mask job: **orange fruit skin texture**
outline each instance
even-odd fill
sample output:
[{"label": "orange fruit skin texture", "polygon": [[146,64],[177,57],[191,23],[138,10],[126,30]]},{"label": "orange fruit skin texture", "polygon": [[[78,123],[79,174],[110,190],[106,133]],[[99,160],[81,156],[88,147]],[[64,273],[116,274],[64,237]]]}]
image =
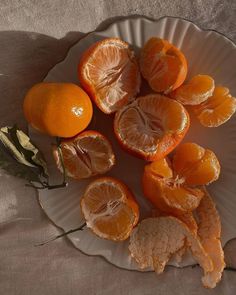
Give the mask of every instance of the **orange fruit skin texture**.
[{"label": "orange fruit skin texture", "polygon": [[[125,184],[119,180],[111,177],[101,177],[89,184],[80,202],[81,210],[86,221],[87,226],[98,236],[102,238],[114,241],[121,241],[125,240],[129,237],[134,226],[138,223],[139,217],[139,207],[133,194]],[[122,196],[116,197],[116,193],[113,189],[109,195],[109,186],[103,187],[103,191],[98,192],[100,184],[111,185],[114,189],[118,189]],[[107,210],[110,201],[118,201],[112,213]],[[106,210],[104,216],[101,216],[101,211],[105,209]],[[90,192],[95,186],[95,191],[93,191],[92,198]]]},{"label": "orange fruit skin texture", "polygon": [[66,137],[72,137],[85,129],[90,122],[93,114],[92,104],[89,97],[81,88],[74,84],[70,83],[40,83],[33,86],[27,93],[24,99],[23,108],[25,117],[29,124],[40,132],[53,136]]},{"label": "orange fruit skin texture", "polygon": [[203,285],[208,288],[212,288],[216,287],[216,285],[221,279],[225,265],[224,256],[224,252],[222,247],[220,237],[221,239],[221,224],[220,217],[215,204],[213,200],[204,187],[204,196],[200,203],[199,207],[196,210],[196,214],[198,218],[198,235],[202,244],[202,245],[205,250],[209,255],[212,260],[213,264],[213,270],[205,275],[202,279]]},{"label": "orange fruit skin texture", "polygon": [[158,161],[152,163],[145,166],[142,182],[144,196],[152,202],[155,207],[165,212],[175,215],[181,215],[192,211],[197,208],[204,194],[198,186],[208,184],[218,179],[220,172],[220,167],[218,159],[212,151],[205,149],[198,145],[193,143],[184,143],[177,149],[171,164],[168,159],[164,158]]},{"label": "orange fruit skin texture", "polygon": [[[183,214],[179,215],[177,214],[176,216],[172,211],[171,216],[177,217],[180,220],[187,225],[191,232],[196,236],[197,236],[198,229],[198,225],[194,217],[192,212],[187,212]],[[156,208],[152,211],[151,217],[157,217],[168,216],[171,214],[162,211]],[[182,251],[181,249],[182,255],[185,253],[186,249],[186,247],[183,247]],[[179,261],[180,263],[180,259],[178,259]],[[180,258],[182,257],[177,257]]]},{"label": "orange fruit skin texture", "polygon": [[[168,155],[182,140],[188,131],[190,124],[190,118],[186,109],[178,102],[160,94],[151,94],[142,97],[138,97],[134,102],[124,107],[120,110],[116,112],[114,122],[114,133],[119,143],[124,150],[133,155],[148,161],[156,161]],[[141,147],[147,141],[152,141],[153,148],[155,144],[155,150],[149,152]],[[139,114],[137,118],[126,114],[134,108]],[[143,122],[144,117],[148,118],[146,123],[138,123]],[[160,135],[156,135],[159,131],[157,130],[161,130]],[[127,127],[128,132],[124,131]],[[134,142],[133,138],[138,140]],[[125,115],[126,119],[122,119]]]},{"label": "orange fruit skin texture", "polygon": [[180,86],[184,81],[186,77],[187,73],[187,62],[185,57],[183,53],[177,48],[166,40],[154,37],[147,41],[141,51],[140,60],[140,68],[142,75],[148,82],[150,86],[154,91],[159,92],[163,92],[166,94],[174,90]]},{"label": "orange fruit skin texture", "polygon": [[149,267],[153,268],[157,274],[161,274],[170,258],[185,247],[186,243],[190,245],[190,249],[197,262],[198,262],[203,269],[205,274],[213,270],[213,265],[211,259],[202,246],[198,237],[193,234],[186,225],[177,218],[170,216],[164,216],[166,217],[151,218],[143,219],[133,231],[130,238],[129,248],[131,255],[136,261],[141,269]]},{"label": "orange fruit skin texture", "polygon": [[53,147],[53,155],[56,163],[59,170],[63,173],[62,160],[64,165],[65,171],[67,176],[77,179],[89,178],[90,177],[99,174],[103,174],[109,171],[115,164],[115,156],[111,144],[107,138],[99,132],[91,130],[87,130],[72,138],[62,140],[60,144],[60,148],[61,156],[59,153],[59,148],[56,146]]},{"label": "orange fruit skin texture", "polygon": [[[129,48],[129,44],[118,38],[107,38],[95,43],[85,51],[78,65],[78,77],[82,86],[90,96],[101,111],[107,114],[113,113],[133,99],[139,91],[141,82],[141,79],[138,64],[134,55],[134,52]],[[113,101],[110,106],[105,106],[106,99],[108,95],[108,100],[113,100],[117,97],[116,101]]]},{"label": "orange fruit skin texture", "polygon": [[228,88],[220,86],[216,86],[214,91],[212,95],[205,101],[198,105],[192,107],[192,109],[202,125],[206,127],[217,127],[228,121],[235,112],[236,110],[236,98],[232,97],[229,92]]}]

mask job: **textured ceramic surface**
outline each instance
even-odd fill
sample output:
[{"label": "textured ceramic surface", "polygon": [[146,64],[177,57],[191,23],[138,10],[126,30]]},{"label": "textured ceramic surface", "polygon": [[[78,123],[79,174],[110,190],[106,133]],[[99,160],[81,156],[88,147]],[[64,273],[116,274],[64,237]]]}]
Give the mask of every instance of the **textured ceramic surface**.
[{"label": "textured ceramic surface", "polygon": [[[209,74],[213,76],[217,84],[221,84],[230,88],[232,95],[236,96],[236,46],[227,38],[214,31],[203,31],[191,22],[176,18],[166,17],[156,21],[151,21],[144,18],[138,18],[116,22],[104,31],[90,33],[71,48],[65,60],[55,66],[48,74],[44,81],[69,82],[78,83],[77,74],[77,64],[83,51],[96,41],[108,37],[118,37],[130,43],[136,51],[151,37],[156,36],[169,40],[183,51],[188,61],[189,67],[188,77],[198,74]],[[236,145],[236,116],[222,126],[215,129],[203,128],[191,115],[192,125],[184,141],[193,141],[214,150],[219,158],[222,166],[222,172],[219,180],[210,186],[209,190],[217,204],[221,216],[223,231],[222,236],[223,244],[236,236],[236,155],[235,151]],[[85,187],[92,179],[84,181],[69,181],[69,188],[49,191],[39,191],[39,200],[45,212],[56,225],[66,230],[78,227],[82,222],[79,204],[80,197]],[[149,216],[151,208],[142,196],[140,183],[144,162],[127,154],[120,149],[113,135],[112,124],[113,118],[105,115],[94,108],[94,118],[89,128],[101,131],[110,138],[117,158],[117,164],[109,174],[126,182],[136,196],[141,208],[141,217]],[[101,255],[116,266],[128,269],[137,269],[137,265],[132,261],[128,253],[128,241],[119,243],[103,240],[97,237],[87,229],[71,234],[68,237],[77,248],[90,255]],[[50,145],[54,140],[30,130],[32,137],[45,154],[49,164],[52,181],[58,182],[62,176],[56,170],[51,154]],[[185,266],[194,262],[186,258],[184,264]]]}]

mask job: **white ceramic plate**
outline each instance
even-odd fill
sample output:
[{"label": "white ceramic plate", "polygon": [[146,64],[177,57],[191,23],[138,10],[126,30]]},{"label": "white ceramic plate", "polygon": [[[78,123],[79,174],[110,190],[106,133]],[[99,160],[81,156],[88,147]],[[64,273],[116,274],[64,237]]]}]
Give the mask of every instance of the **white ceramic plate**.
[{"label": "white ceramic plate", "polygon": [[[188,21],[179,18],[165,17],[155,21],[151,21],[145,18],[139,17],[115,22],[103,31],[90,33],[71,48],[65,60],[55,66],[48,74],[44,81],[67,82],[78,83],[77,74],[77,65],[83,51],[96,41],[108,37],[118,37],[130,43],[136,51],[152,36],[157,36],[169,40],[184,52],[189,64],[189,72],[187,76],[191,77],[196,74],[209,74],[214,77],[216,84],[221,84],[230,88],[232,95],[236,96],[236,46],[228,39],[215,31],[205,31]],[[236,116],[219,128],[203,128],[193,117],[190,130],[184,141],[193,141],[214,150],[219,158],[222,166],[222,173],[219,180],[208,188],[217,204],[222,219],[223,235],[223,244],[236,236]],[[69,186],[65,189],[39,191],[39,200],[45,212],[54,223],[66,231],[78,227],[82,221],[79,204],[80,197],[85,187],[92,179],[84,181],[69,181]],[[123,152],[118,145],[113,135],[112,124],[113,119],[94,108],[94,118],[89,128],[99,130],[111,139],[117,159],[117,164],[109,174],[122,180],[130,187],[136,196],[141,208],[141,217],[148,216],[151,208],[149,203],[143,198],[140,183],[144,162]],[[128,269],[137,269],[137,265],[131,259],[128,252],[128,241],[116,243],[98,238],[87,229],[71,234],[68,237],[77,248],[88,255],[101,255],[114,265]],[[37,133],[31,129],[31,136],[45,154],[50,167],[50,173],[54,182],[59,182],[61,176],[56,169],[51,154],[50,145],[53,139]],[[194,262],[185,258],[184,266]]]}]

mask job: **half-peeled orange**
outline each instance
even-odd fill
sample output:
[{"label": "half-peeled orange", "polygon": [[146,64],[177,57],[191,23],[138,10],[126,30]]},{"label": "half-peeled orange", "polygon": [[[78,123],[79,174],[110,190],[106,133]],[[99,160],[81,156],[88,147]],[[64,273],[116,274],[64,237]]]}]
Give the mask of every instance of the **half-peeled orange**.
[{"label": "half-peeled orange", "polygon": [[164,158],[152,163],[145,166],[142,180],[142,184],[144,195],[148,200],[150,200],[155,207],[165,212],[175,215],[179,215],[187,213],[192,211],[197,208],[203,195],[202,191],[197,188],[192,188],[186,185],[182,179],[179,179],[177,175],[175,175],[170,163],[166,158]]},{"label": "half-peeled orange", "polygon": [[124,107],[116,113],[114,123],[114,132],[119,142],[125,150],[146,160],[151,161],[162,158],[173,150],[183,138],[189,127],[189,115],[185,108],[178,102],[165,96],[157,94],[151,94],[146,96],[137,98],[136,100]]},{"label": "half-peeled orange", "polygon": [[78,74],[81,85],[89,94],[99,108],[105,113],[109,114],[116,111],[130,101],[139,92],[140,84],[140,75],[137,62],[134,53],[130,48],[128,44],[118,38],[107,38],[94,44],[88,49],[84,53],[80,61],[78,68]]},{"label": "half-peeled orange", "polygon": [[139,209],[137,204],[133,195],[126,185],[117,179],[109,177],[104,177],[96,180],[89,184],[81,200],[81,209],[88,227],[99,237],[115,241],[121,241],[128,238],[133,228],[137,224],[139,217]]},{"label": "half-peeled orange", "polygon": [[103,174],[110,170],[115,163],[115,156],[112,147],[110,143],[105,136],[100,133],[96,131],[86,131],[71,139],[66,140],[62,140],[59,148],[55,147],[53,149],[53,153],[58,167],[61,172],[63,172],[63,164],[65,169],[67,176],[77,179],[87,178],[99,174]]},{"label": "half-peeled orange", "polygon": [[167,159],[163,158],[145,166],[142,183],[144,195],[159,209],[165,212],[176,215],[180,215],[184,213],[192,211],[197,208],[204,194],[198,186],[208,184],[214,181],[219,177],[220,171],[220,164],[215,154],[211,151],[193,143],[184,143],[179,147],[174,155],[172,163]]}]

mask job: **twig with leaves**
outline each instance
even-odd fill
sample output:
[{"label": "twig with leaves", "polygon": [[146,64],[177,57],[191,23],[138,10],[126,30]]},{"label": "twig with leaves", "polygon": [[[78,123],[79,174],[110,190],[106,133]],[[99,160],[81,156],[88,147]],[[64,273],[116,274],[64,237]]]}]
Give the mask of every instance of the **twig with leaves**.
[{"label": "twig with leaves", "polygon": [[[33,144],[28,136],[15,125],[12,127],[2,127],[0,130],[0,168],[4,169],[8,174],[25,179],[28,183],[25,185],[39,189],[50,189],[61,188],[67,186],[65,169],[63,166],[63,180],[61,184],[51,185],[49,182],[49,177],[46,163],[42,154],[37,147]],[[57,145],[59,152],[60,156],[62,157],[61,153],[60,142],[57,137]]]}]

